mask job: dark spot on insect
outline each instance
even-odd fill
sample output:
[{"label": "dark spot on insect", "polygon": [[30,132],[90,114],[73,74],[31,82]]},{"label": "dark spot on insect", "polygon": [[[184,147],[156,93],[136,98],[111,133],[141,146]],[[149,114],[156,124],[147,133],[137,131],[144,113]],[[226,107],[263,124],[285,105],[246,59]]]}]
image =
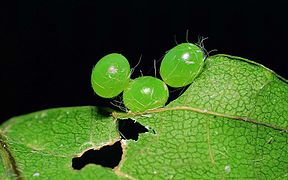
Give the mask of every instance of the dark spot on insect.
[{"label": "dark spot on insect", "polygon": [[218,116],[214,115],[213,118],[216,118]]},{"label": "dark spot on insect", "polygon": [[103,146],[102,148],[98,150],[94,150],[92,149],[88,150],[80,157],[76,157],[72,159],[72,165],[73,169],[78,170],[82,169],[84,167],[89,164],[93,164],[100,165],[104,167],[113,168],[117,166],[121,160],[122,154],[123,153],[120,141],[118,141],[111,145]]},{"label": "dark spot on insect", "polygon": [[148,132],[148,129],[139,123],[134,120],[130,119],[124,119],[122,120],[118,120],[118,130],[120,135],[122,139],[131,139],[137,141],[138,139],[139,134],[142,133]]}]

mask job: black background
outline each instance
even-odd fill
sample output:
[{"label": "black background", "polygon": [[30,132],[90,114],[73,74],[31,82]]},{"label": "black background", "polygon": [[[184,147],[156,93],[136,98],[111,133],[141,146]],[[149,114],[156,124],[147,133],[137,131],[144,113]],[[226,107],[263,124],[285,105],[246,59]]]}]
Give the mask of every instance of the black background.
[{"label": "black background", "polygon": [[140,76],[139,69],[146,75],[153,75],[153,59],[159,60],[167,50],[175,46],[174,36],[176,36],[177,42],[181,43],[186,41],[186,31],[189,30],[189,42],[197,42],[199,37],[209,37],[205,42],[205,48],[209,50],[218,49],[211,54],[224,53],[244,57],[263,64],[288,79],[288,63],[286,59],[287,44],[287,9],[284,2],[266,1],[237,2],[231,1],[224,2],[216,1],[210,2],[186,0],[149,2],[145,1],[122,1],[52,0],[48,1],[38,0],[18,1],[16,11],[16,27],[6,31],[9,42],[4,50],[16,45],[16,51],[12,53],[10,58],[4,58],[0,59],[1,101],[0,120],[3,121],[11,117],[43,109],[56,107],[89,105],[110,106],[109,100],[100,98],[94,94],[90,86],[90,75],[93,65],[103,56],[109,53],[116,52],[121,53],[126,56],[132,66],[136,65],[142,53],[142,60],[133,77]]}]

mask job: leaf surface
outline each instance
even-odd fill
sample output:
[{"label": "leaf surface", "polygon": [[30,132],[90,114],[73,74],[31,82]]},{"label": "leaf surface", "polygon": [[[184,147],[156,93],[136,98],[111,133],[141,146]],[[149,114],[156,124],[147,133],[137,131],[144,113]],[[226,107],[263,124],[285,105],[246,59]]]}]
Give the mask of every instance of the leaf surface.
[{"label": "leaf surface", "polygon": [[[214,178],[218,179],[235,178],[269,179],[284,178],[288,176],[288,88],[287,81],[265,67],[245,59],[226,55],[216,55],[208,58],[202,72],[180,97],[163,108],[155,109],[142,113],[113,113],[113,117],[101,115],[99,109],[94,107],[81,107],[52,109],[10,119],[1,126],[2,158],[0,172],[8,178],[13,174],[19,173],[19,177],[27,178],[38,177],[57,179],[62,178],[100,178],[157,179],[177,179]],[[89,165],[80,170],[72,170],[71,161],[73,157],[80,156],[85,150],[93,148],[97,149],[120,140],[116,119],[124,121],[128,118],[132,118],[148,128],[149,132],[139,135],[138,141],[130,140],[121,140],[123,155],[120,163],[114,170],[97,165]],[[19,172],[15,171],[13,160]]]},{"label": "leaf surface", "polygon": [[5,171],[2,170],[2,176],[7,178],[15,176],[26,179],[39,178],[65,179],[68,177],[72,179],[87,178],[87,179],[104,177],[108,178],[117,177],[111,169],[93,165],[89,165],[80,171],[72,169],[72,158],[79,156],[86,150],[91,149],[99,149],[104,145],[112,144],[119,139],[115,121],[112,117],[107,117],[101,114],[98,108],[86,106],[88,107],[81,107],[61,108],[46,110],[14,118],[11,119],[2,125],[1,134],[2,150],[1,148],[2,160],[7,161],[6,165],[3,163]]}]

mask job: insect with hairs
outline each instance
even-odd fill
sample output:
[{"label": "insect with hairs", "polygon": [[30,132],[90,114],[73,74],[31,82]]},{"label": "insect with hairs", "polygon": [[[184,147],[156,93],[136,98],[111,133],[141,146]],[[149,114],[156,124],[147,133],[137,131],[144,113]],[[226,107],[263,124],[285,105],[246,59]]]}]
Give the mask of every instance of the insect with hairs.
[{"label": "insect with hairs", "polygon": [[104,98],[112,98],[117,96],[123,91],[123,101],[125,106],[132,112],[141,112],[152,109],[163,107],[167,101],[169,96],[169,92],[166,84],[172,87],[182,87],[191,83],[203,68],[205,56],[200,47],[191,43],[181,43],[167,52],[162,61],[160,67],[160,75],[164,81],[151,76],[144,76],[134,79],[130,79],[131,71],[129,63],[123,55],[115,53],[110,54],[105,56],[99,60],[93,69],[91,77],[91,81],[92,87],[95,93]]}]

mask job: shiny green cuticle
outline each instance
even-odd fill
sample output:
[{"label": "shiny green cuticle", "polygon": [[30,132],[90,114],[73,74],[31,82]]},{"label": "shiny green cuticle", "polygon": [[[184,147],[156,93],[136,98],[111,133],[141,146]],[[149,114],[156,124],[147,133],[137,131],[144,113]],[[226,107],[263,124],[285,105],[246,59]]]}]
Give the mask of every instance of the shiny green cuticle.
[{"label": "shiny green cuticle", "polygon": [[142,112],[147,110],[150,109],[158,108],[164,106],[167,101],[169,96],[169,92],[167,87],[165,83],[159,79],[149,76],[144,76],[135,79],[130,82],[128,86],[124,91],[123,96],[123,100],[125,105],[130,111],[135,112]]},{"label": "shiny green cuticle", "polygon": [[201,70],[203,66],[204,62],[205,56],[201,48],[191,43],[183,43],[178,45],[170,50],[168,52],[164,57],[161,63],[160,68],[160,75],[165,83],[170,86],[173,87],[182,87],[192,83],[192,82]]},{"label": "shiny green cuticle", "polygon": [[130,76],[130,67],[129,63],[125,57],[123,55],[115,53],[114,53],[107,55],[100,59],[95,66],[92,71],[91,77],[91,81],[92,87],[95,93],[100,96],[104,98],[111,98],[115,97],[121,93],[127,86],[129,82]]}]

